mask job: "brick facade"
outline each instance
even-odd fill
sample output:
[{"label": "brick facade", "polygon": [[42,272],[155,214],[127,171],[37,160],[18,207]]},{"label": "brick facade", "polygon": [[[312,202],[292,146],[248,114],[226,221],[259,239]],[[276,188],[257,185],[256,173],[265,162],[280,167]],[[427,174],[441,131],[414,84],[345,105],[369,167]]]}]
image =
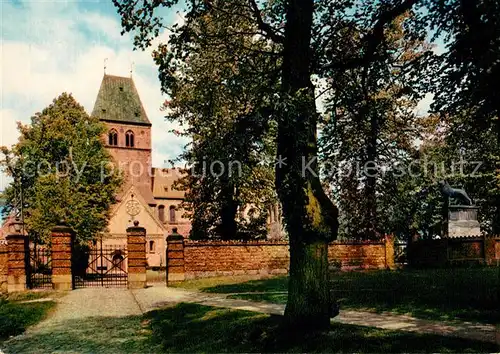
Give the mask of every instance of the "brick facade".
[{"label": "brick facade", "polygon": [[7,242],[4,240],[0,240],[0,293],[4,293],[7,292],[7,286],[8,266],[8,249]]},{"label": "brick facade", "polygon": [[[169,281],[219,276],[251,274],[287,274],[289,267],[289,246],[287,242],[256,241],[252,242],[204,242],[184,240],[181,242],[168,238],[167,271],[169,275]],[[336,242],[329,245],[328,257],[332,268],[349,269],[394,269],[394,256],[393,239],[390,237],[381,242],[366,242],[362,243],[348,242]],[[392,256],[387,254],[392,252]]]},{"label": "brick facade", "polygon": [[8,245],[8,274],[7,278],[8,284],[8,292],[25,291],[27,283],[26,270],[29,255],[28,242],[28,238],[26,235],[18,234],[11,234],[6,237]]},{"label": "brick facade", "polygon": [[418,267],[440,267],[463,264],[478,264],[491,266],[496,265],[500,262],[500,236],[473,236],[475,237],[448,238],[433,240],[419,240],[411,243],[408,248],[408,256],[410,265]]},{"label": "brick facade", "polygon": [[74,230],[67,226],[61,225],[52,229],[51,237],[52,239],[52,281],[53,289],[58,290],[70,290],[73,288],[72,273],[72,258],[74,235]]},{"label": "brick facade", "polygon": [[[124,173],[125,183],[146,185],[151,191],[152,165],[151,138],[151,126],[140,126],[129,124],[125,124],[114,122],[105,122],[107,130],[103,138],[107,148],[114,160],[116,164]],[[112,129],[116,130],[118,134],[118,146],[110,146],[108,143],[108,134]],[[125,147],[125,133],[132,130],[135,138],[134,147]]]},{"label": "brick facade", "polygon": [[128,285],[130,289],[145,288],[147,284],[146,281],[146,268],[147,264],[146,255],[146,229],[138,226],[137,221],[134,226],[127,229],[127,250],[128,254],[127,258],[128,266]]}]

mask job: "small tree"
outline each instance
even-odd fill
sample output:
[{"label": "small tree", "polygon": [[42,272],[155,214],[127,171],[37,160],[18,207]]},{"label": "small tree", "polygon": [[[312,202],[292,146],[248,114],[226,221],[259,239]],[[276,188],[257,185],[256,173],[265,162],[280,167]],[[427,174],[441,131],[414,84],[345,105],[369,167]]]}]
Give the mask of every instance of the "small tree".
[{"label": "small tree", "polygon": [[3,157],[1,162],[6,171],[18,181],[18,185],[11,185],[5,191],[7,205],[11,210],[14,206],[16,190],[22,188],[24,203],[26,227],[31,237],[40,242],[47,242],[50,229],[64,219],[76,232],[76,240],[80,243],[94,239],[97,233],[106,230],[109,218],[109,211],[121,182],[120,176],[111,172],[111,158],[104,146],[101,138],[105,128],[97,118],[90,117],[71,95],[63,93],[41,112],[32,117],[30,125],[18,125],[20,136],[18,143],[10,149],[2,147]]}]

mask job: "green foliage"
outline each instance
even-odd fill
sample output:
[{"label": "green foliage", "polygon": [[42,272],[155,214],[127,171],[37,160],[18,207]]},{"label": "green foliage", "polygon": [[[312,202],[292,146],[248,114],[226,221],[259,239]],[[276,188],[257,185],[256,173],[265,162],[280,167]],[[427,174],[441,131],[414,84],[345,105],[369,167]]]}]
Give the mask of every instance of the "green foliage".
[{"label": "green foliage", "polygon": [[7,339],[11,336],[19,335],[25,331],[28,327],[37,323],[44,319],[55,305],[54,301],[30,303],[22,303],[9,299],[4,298],[0,296],[0,342]]},{"label": "green foliage", "polygon": [[[188,44],[174,36],[172,40],[173,52],[161,46],[153,55],[160,69],[163,90],[172,96],[172,100],[166,102],[167,118],[185,127],[184,131],[178,133],[190,138],[191,142],[180,159],[187,161],[194,168],[180,183],[187,191],[184,206],[192,220],[191,239],[202,239],[219,237],[229,239],[266,238],[266,224],[269,204],[275,200],[273,168],[260,162],[275,156],[275,145],[273,137],[276,133],[275,123],[269,121],[269,114],[264,107],[269,105],[268,81],[261,79],[274,68],[276,59],[272,56],[264,57],[257,53],[261,50],[267,50],[265,40],[254,40],[251,35],[232,37],[228,36],[228,30],[237,28],[243,32],[252,30],[252,24],[245,18],[222,16],[218,11],[207,11],[205,15],[192,20],[185,30],[194,32],[198,35],[188,39],[189,51],[174,55]],[[245,209],[254,211],[254,213],[245,213]]]},{"label": "green foliage", "polygon": [[431,87],[435,97],[433,110],[448,119],[453,118],[450,123],[450,138],[449,143],[453,149],[460,149],[466,158],[484,162],[479,177],[462,181],[476,193],[488,220],[485,224],[486,231],[500,232],[500,105],[500,89],[498,85],[500,49],[500,20],[496,14],[500,11],[499,1],[491,0],[465,1],[453,0],[445,2],[436,2],[428,0],[426,4],[430,10],[425,18],[432,26],[436,35],[445,39],[446,49],[439,59],[439,75],[435,76]]},{"label": "green foliage", "polygon": [[[329,167],[323,171],[326,181],[332,185],[341,214],[341,235],[345,237],[364,238],[377,238],[392,229],[387,224],[395,209],[399,210],[400,205],[393,205],[400,192],[394,183],[402,184],[394,178],[396,168],[407,166],[415,155],[414,143],[419,135],[415,107],[422,94],[415,82],[426,73],[419,70],[429,55],[430,46],[423,41],[413,39],[414,34],[409,23],[413,17],[410,12],[397,17],[387,28],[385,44],[376,52],[376,59],[366,65],[343,71],[331,71],[329,80],[326,84],[325,117],[322,126],[320,142],[322,163]],[[362,50],[362,37],[369,33],[371,27],[366,27],[365,21],[359,21],[351,31],[347,32],[345,40],[349,45],[349,50],[337,56],[349,56],[358,50]]]},{"label": "green foliage", "polygon": [[50,229],[62,220],[75,229],[78,241],[82,242],[93,239],[98,232],[104,231],[107,226],[110,206],[115,202],[114,197],[121,182],[120,176],[110,173],[111,159],[101,140],[105,128],[96,118],[88,116],[83,107],[70,95],[63,93],[41,112],[32,117],[30,125],[19,125],[20,137],[19,142],[10,150],[4,148],[4,166],[14,179],[14,183],[5,191],[11,209],[16,207],[15,203],[19,196],[19,190],[23,190],[25,218],[27,229],[31,237],[41,242],[47,242]]}]

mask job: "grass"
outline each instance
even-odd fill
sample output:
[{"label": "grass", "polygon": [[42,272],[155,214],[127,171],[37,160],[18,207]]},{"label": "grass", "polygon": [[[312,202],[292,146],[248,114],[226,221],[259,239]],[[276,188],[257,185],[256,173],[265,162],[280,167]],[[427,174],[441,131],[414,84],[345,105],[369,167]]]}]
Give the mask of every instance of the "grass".
[{"label": "grass", "polygon": [[191,304],[180,304],[175,307],[151,312],[148,316],[151,323],[153,342],[161,343],[163,351],[192,353],[205,352],[211,353],[230,352],[356,352],[361,353],[384,352],[462,352],[495,351],[495,345],[459,339],[428,335],[413,334],[346,325],[332,325],[329,331],[305,335],[293,334],[281,328],[281,317],[259,314],[251,312],[223,309]]},{"label": "grass", "polygon": [[122,353],[154,353],[158,352],[191,353],[316,352],[353,352],[362,353],[385,352],[494,352],[496,347],[492,344],[454,338],[391,331],[345,325],[332,325],[329,331],[305,335],[293,334],[281,328],[281,318],[257,313],[217,308],[193,304],[181,304],[150,312],[142,316],[108,317],[99,317],[65,321],[57,326],[20,339],[8,341],[5,353],[41,352]]},{"label": "grass", "polygon": [[36,300],[51,297],[56,293],[50,292],[26,292],[24,293],[16,293],[6,296],[0,296],[0,343],[10,337],[23,333],[26,328],[39,322],[44,319],[55,306],[55,302],[53,300],[41,302],[22,303],[25,301]]},{"label": "grass", "polygon": [[[498,310],[498,268],[459,268],[451,269],[384,271],[342,272],[333,274],[331,287],[334,295],[344,309],[354,309],[380,312],[387,311],[399,314],[409,314],[417,318],[437,320],[464,320],[488,323],[500,323],[500,314]],[[234,277],[221,283],[209,282],[205,280],[193,281],[180,284],[191,289],[196,288],[204,292],[232,294],[228,298],[234,298],[277,303],[286,303],[287,295],[287,277],[278,277],[267,279],[247,280]]]}]

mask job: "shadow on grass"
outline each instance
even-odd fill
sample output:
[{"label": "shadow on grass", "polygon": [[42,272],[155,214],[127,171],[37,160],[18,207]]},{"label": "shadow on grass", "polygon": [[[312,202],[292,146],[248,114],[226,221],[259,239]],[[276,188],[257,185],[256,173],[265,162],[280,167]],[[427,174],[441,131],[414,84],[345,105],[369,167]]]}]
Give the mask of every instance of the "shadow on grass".
[{"label": "shadow on grass", "polygon": [[[0,343],[10,337],[23,333],[26,329],[26,328],[39,322],[44,319],[55,306],[55,302],[51,301],[36,303],[24,303],[24,304],[4,299],[0,299]],[[21,298],[24,300],[27,298],[23,297]]]},{"label": "shadow on grass", "polygon": [[149,327],[149,321],[144,321],[141,316],[127,316],[123,317],[95,317],[69,320],[58,323],[49,323],[45,326],[4,343],[4,353],[41,353],[64,352],[87,353],[134,353],[161,352],[161,348],[151,341],[151,331]]},{"label": "shadow on grass", "polygon": [[[418,318],[438,320],[452,320],[456,319],[489,323],[500,323],[500,314],[498,310],[498,269],[493,267],[486,268],[431,269],[425,270],[344,272],[336,273],[331,276],[332,283],[331,287],[334,295],[344,309],[362,309],[376,311],[389,311],[397,313],[408,313]],[[229,297],[257,301],[265,301],[284,304],[287,299],[286,293],[273,293],[287,290],[287,277],[277,277],[276,278],[259,280],[236,284],[219,285],[200,289],[205,292],[218,293],[234,293]]]},{"label": "shadow on grass", "polygon": [[154,311],[148,315],[153,333],[153,342],[161,343],[164,351],[171,352],[276,352],[357,352],[361,353],[382,352],[466,352],[491,351],[495,349],[494,345],[466,340],[429,335],[424,335],[345,325],[332,325],[331,330],[327,332],[304,335],[292,334],[280,327],[282,316],[272,316],[243,311],[223,309],[193,304],[181,304],[176,307]]},{"label": "shadow on grass", "polygon": [[492,352],[495,348],[490,344],[444,337],[397,332],[343,325],[333,325],[328,332],[305,335],[292,335],[280,327],[282,317],[259,314],[251,312],[224,309],[192,304],[179,304],[179,305],[151,312],[143,316],[109,317],[99,317],[65,321],[58,323],[50,323],[26,335],[16,338],[5,343],[5,353],[48,352],[116,353],[175,352],[195,353],[202,352],[212,353],[231,352],[429,352]]}]

